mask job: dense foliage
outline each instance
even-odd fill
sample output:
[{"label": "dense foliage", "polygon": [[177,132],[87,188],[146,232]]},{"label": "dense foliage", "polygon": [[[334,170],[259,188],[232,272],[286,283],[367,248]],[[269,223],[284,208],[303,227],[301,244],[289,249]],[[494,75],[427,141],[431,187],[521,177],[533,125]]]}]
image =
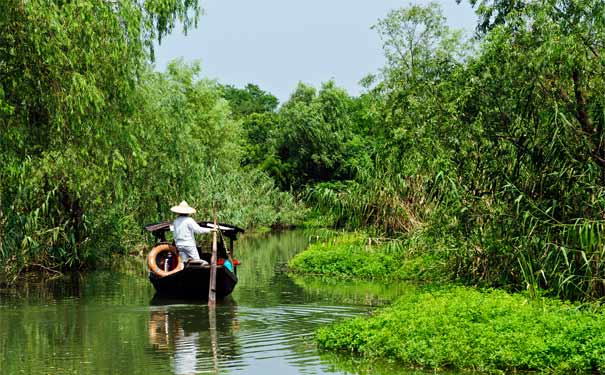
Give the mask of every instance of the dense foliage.
[{"label": "dense foliage", "polygon": [[235,119],[219,84],[199,78],[199,67],[176,62],[170,65],[166,73],[153,73],[150,67],[153,42],[167,35],[178,21],[187,29],[196,22],[199,11],[197,1],[187,0],[106,1],[94,0],[72,2],[31,0],[2,2],[0,10],[0,260],[4,281],[11,281],[25,267],[62,269],[90,265],[114,252],[125,252],[144,241],[141,225],[154,221],[170,219],[169,207],[184,199],[200,209],[200,215],[207,218],[212,206],[217,206],[221,220],[248,227],[273,225],[296,219],[300,211],[290,194],[278,191],[269,177],[260,170],[242,170],[241,123]]},{"label": "dense foliage", "polygon": [[[317,121],[327,116],[312,116],[300,103],[313,101],[312,92],[299,88],[279,112],[279,128],[290,128],[287,138],[274,137],[276,165],[282,184],[306,192],[309,202],[333,225],[354,228],[371,228],[378,235],[398,239],[423,234],[430,243],[432,237],[448,237],[448,247],[431,250],[442,259],[445,254],[451,277],[474,284],[529,290],[545,289],[564,298],[587,299],[605,297],[605,131],[605,73],[605,20],[602,1],[552,0],[542,2],[474,1],[481,20],[476,38],[467,42],[460,33],[447,27],[438,5],[414,6],[393,11],[373,27],[382,37],[387,64],[380,74],[363,79],[369,90],[360,97],[342,101],[347,116],[339,116],[343,131],[332,121]],[[304,141],[312,145],[298,153],[298,143]],[[314,169],[304,163],[310,155]],[[313,135],[329,133],[324,140]],[[292,125],[305,122],[304,130]]]},{"label": "dense foliage", "polygon": [[[602,266],[604,205],[603,123],[603,62],[600,53],[604,39],[605,23],[597,2],[551,2],[527,6],[507,16],[507,22],[494,28],[488,35],[479,56],[471,61],[466,68],[464,118],[471,126],[463,160],[458,161],[457,173],[464,189],[467,211],[464,233],[474,233],[477,238],[475,248],[467,254],[461,254],[461,270],[478,269],[482,272],[494,267],[507,267],[510,271],[500,277],[504,283],[517,283],[522,279],[533,288],[539,286],[550,287],[565,297],[598,297],[604,295]],[[478,261],[468,262],[478,254]]]},{"label": "dense foliage", "polygon": [[500,291],[482,292],[464,288],[452,288],[448,290],[412,290],[393,305],[368,318],[358,318],[320,329],[316,335],[321,348],[362,354],[366,356],[392,359],[404,364],[426,368],[443,368],[470,369],[493,373],[527,371],[564,374],[573,373],[602,373],[605,369],[605,336],[602,332],[603,316],[580,310],[577,306],[549,302],[531,301],[520,295],[512,296]]},{"label": "dense foliage", "polygon": [[[424,239],[420,244],[413,238],[400,241],[389,241],[383,243],[372,238],[357,233],[355,234],[336,235],[331,239],[317,242],[311,245],[304,251],[293,257],[288,264],[290,270],[298,274],[327,276],[342,279],[347,278],[370,280],[401,280],[420,281],[424,280],[437,281],[444,278],[447,273],[444,265],[445,261],[444,257],[438,257],[431,251],[421,248],[428,245]],[[414,251],[406,251],[410,248],[414,248]],[[432,246],[439,245],[432,242]]]},{"label": "dense foliage", "polygon": [[351,117],[356,113],[355,99],[351,98],[345,91],[335,86],[333,81],[324,84],[319,90],[301,83],[297,87],[287,102],[277,109],[275,98],[253,85],[249,85],[243,89],[237,89],[229,86],[225,87],[224,97],[229,100],[235,111],[242,120],[247,142],[246,156],[243,161],[245,165],[257,166],[271,175],[284,190],[294,189],[300,191],[306,186],[321,182],[347,179],[353,175],[351,162],[355,160],[356,142],[353,131],[355,124]]},{"label": "dense foliage", "polygon": [[96,1],[69,2],[33,0],[0,4],[0,181],[0,257],[13,271],[25,265],[76,266],[87,264],[111,250],[125,250],[141,240],[138,229],[143,222],[163,219],[170,205],[184,198],[201,208],[204,216],[212,203],[220,206],[224,218],[246,227],[290,223],[300,211],[289,192],[300,194],[315,210],[314,220],[338,227],[369,229],[385,243],[391,238],[404,245],[389,254],[410,260],[409,253],[423,251],[422,259],[440,259],[450,277],[469,283],[535,291],[541,287],[567,299],[591,299],[605,296],[605,116],[604,77],[605,19],[602,2],[591,0],[552,0],[542,1],[470,0],[480,16],[476,36],[471,40],[447,27],[441,9],[434,3],[393,10],[374,26],[383,43],[386,65],[380,72],[362,79],[367,91],[355,98],[329,81],[317,89],[301,83],[281,107],[275,97],[252,83],[242,89],[199,78],[199,67],[176,62],[164,73],[153,73],[149,67],[153,41],[164,37],[179,20],[186,28],[195,24],[199,11],[196,0]]}]

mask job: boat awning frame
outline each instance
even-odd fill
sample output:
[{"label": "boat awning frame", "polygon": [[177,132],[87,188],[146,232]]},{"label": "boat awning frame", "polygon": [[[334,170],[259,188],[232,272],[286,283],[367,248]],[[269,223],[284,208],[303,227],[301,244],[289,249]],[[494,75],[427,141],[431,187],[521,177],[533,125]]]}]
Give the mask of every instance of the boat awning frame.
[{"label": "boat awning frame", "polygon": [[[157,238],[165,238],[165,233],[171,231],[172,221],[159,222],[161,223],[151,224],[145,225],[144,229],[150,232]],[[218,223],[219,228],[222,234],[227,237],[233,240],[237,240],[237,234],[246,232],[245,230],[236,226],[224,223]],[[213,228],[213,222],[207,221],[199,221],[198,224],[202,227],[209,228]]]}]

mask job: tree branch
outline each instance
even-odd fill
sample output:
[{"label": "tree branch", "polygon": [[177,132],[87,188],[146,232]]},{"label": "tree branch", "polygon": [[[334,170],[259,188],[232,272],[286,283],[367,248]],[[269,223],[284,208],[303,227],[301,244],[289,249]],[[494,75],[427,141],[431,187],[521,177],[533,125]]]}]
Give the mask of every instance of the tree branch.
[{"label": "tree branch", "polygon": [[580,73],[578,69],[573,70],[572,78],[574,83],[574,90],[576,101],[576,116],[582,127],[585,132],[592,135],[595,131],[591,120],[586,109],[586,100],[580,86]]}]

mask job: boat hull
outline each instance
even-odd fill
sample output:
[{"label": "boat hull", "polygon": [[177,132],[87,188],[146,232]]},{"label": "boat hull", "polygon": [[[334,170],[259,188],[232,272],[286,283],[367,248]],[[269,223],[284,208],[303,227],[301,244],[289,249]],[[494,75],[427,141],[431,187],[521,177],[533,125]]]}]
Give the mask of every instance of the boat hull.
[{"label": "boat hull", "polygon": [[[207,299],[209,293],[210,267],[206,268],[188,268],[168,276],[160,277],[150,273],[149,278],[155,289],[158,295],[165,297],[169,296],[182,297],[201,299]],[[216,287],[216,298],[223,298],[231,294],[238,281],[236,271],[232,272],[225,267],[217,266]]]}]

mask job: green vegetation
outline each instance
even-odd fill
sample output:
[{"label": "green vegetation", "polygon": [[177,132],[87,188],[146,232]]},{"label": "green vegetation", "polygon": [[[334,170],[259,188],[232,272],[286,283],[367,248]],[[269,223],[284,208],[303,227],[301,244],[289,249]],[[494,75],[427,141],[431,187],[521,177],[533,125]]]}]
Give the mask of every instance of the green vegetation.
[{"label": "green vegetation", "polygon": [[[0,3],[0,265],[0,284],[14,282],[25,269],[80,269],[111,261],[145,242],[141,225],[170,218],[168,207],[184,199],[199,209],[199,217],[209,217],[212,206],[219,208],[220,220],[251,228],[286,226],[301,221],[356,232],[339,236],[327,230],[318,242],[289,262],[293,271],[349,278],[396,280],[450,280],[468,285],[526,291],[529,299],[544,295],[574,301],[593,301],[605,298],[605,18],[601,0],[470,0],[480,18],[473,40],[448,27],[436,3],[393,10],[373,27],[381,38],[387,65],[378,73],[364,78],[365,93],[354,98],[330,80],[317,89],[301,83],[281,107],[275,97],[252,83],[241,89],[200,77],[200,66],[174,60],[163,73],[153,71],[153,45],[180,23],[186,30],[196,24],[200,11],[197,0],[83,0],[79,1],[31,0]],[[544,370],[555,372],[605,372],[603,318],[572,305],[528,299],[499,292],[480,293],[469,289],[412,293],[371,319],[359,319],[319,331],[318,340],[326,348],[390,358],[415,366],[469,368],[491,371]]]},{"label": "green vegetation", "polygon": [[[438,4],[395,9],[373,27],[382,39],[387,64],[380,73],[362,79],[368,90],[359,97],[351,97],[328,81],[319,91],[301,84],[280,108],[261,117],[245,117],[267,138],[248,162],[267,172],[282,188],[300,193],[314,210],[313,222],[351,230],[368,231],[372,236],[414,246],[400,246],[401,252],[428,252],[420,257],[443,260],[449,277],[468,284],[502,288],[512,291],[528,290],[533,295],[543,288],[551,295],[573,300],[594,300],[605,296],[605,231],[605,98],[604,60],[605,24],[601,3],[587,0],[526,2],[472,0],[481,18],[476,37],[467,41],[461,32],[448,28]],[[395,257],[410,258],[406,253]]]},{"label": "green vegetation", "polygon": [[[605,361],[602,311],[596,304],[589,308],[537,297],[558,297],[564,300],[596,301],[605,297],[605,162],[605,87],[604,72],[605,19],[601,2],[577,0],[529,2],[472,0],[480,16],[477,37],[470,41],[446,26],[438,5],[414,6],[393,11],[374,26],[382,38],[387,64],[380,75],[366,77],[367,92],[347,105],[349,123],[343,146],[363,145],[354,153],[333,153],[345,173],[327,172],[332,178],[315,178],[301,187],[299,181],[282,179],[306,194],[307,201],[315,210],[313,221],[370,234],[323,240],[289,262],[295,272],[376,279],[451,280],[460,283],[527,293],[509,295],[503,291],[479,292],[469,288],[412,291],[392,306],[369,318],[360,318],[319,330],[317,340],[323,348],[396,361],[407,365],[428,368],[472,369],[489,372],[538,371],[557,373],[604,373]],[[367,238],[378,238],[377,246],[368,246]]]},{"label": "green vegetation", "polygon": [[365,356],[392,359],[404,364],[429,368],[461,368],[488,372],[539,371],[550,373],[602,373],[605,369],[605,338],[601,332],[605,321],[603,315],[584,311],[577,306],[542,300],[532,300],[520,295],[512,296],[500,291],[481,292],[465,288],[452,288],[445,290],[412,290],[391,307],[386,308],[370,318],[359,318],[318,330],[317,337],[320,346],[326,349],[363,354]]},{"label": "green vegetation", "polygon": [[213,203],[219,207],[221,219],[248,227],[262,228],[295,224],[307,213],[296,200],[303,199],[311,209],[314,223],[370,233],[373,238],[389,238],[386,258],[437,260],[448,277],[470,284],[549,293],[566,299],[589,300],[605,297],[605,197],[605,82],[604,59],[605,21],[600,3],[588,0],[525,2],[470,0],[480,16],[474,39],[447,27],[439,5],[430,4],[393,10],[373,27],[382,39],[386,64],[380,73],[363,78],[365,93],[354,98],[330,80],[317,89],[300,83],[285,104],[253,83],[240,88],[201,78],[199,65],[174,61],[164,73],[152,72],[153,42],[168,34],[179,21],[186,29],[196,24],[200,10],[195,0],[109,2],[89,0],[72,3],[36,0],[0,6],[0,164],[0,260],[9,279],[26,267],[83,268],[144,241],[139,228],[145,223],[166,218],[169,206],[185,198],[206,218]]},{"label": "green vegetation", "polygon": [[435,281],[447,274],[444,260],[437,258],[433,251],[421,251],[417,253],[406,250],[414,246],[409,241],[403,242],[398,241],[382,243],[374,239],[358,234],[352,234],[336,235],[331,239],[314,243],[290,260],[288,265],[294,273],[322,275],[340,278],[348,278],[378,280],[412,280],[416,281],[427,280]]},{"label": "green vegetation", "polygon": [[195,0],[128,0],[113,2],[90,0],[73,2],[32,0],[0,5],[0,134],[0,284],[14,281],[21,271],[30,268],[56,270],[82,268],[108,261],[112,254],[129,252],[136,245],[145,242],[141,228],[144,224],[171,218],[169,207],[184,199],[199,209],[199,218],[207,218],[213,205],[218,206],[220,219],[245,227],[264,227],[296,223],[304,211],[290,193],[279,191],[270,177],[258,168],[243,168],[242,125],[223,96],[223,86],[199,76],[200,69],[196,64],[172,63],[165,73],[152,72],[153,42],[162,38],[179,22],[186,30],[197,22],[199,8]]},{"label": "green vegetation", "polygon": [[296,224],[307,212],[296,199],[303,199],[312,210],[309,222],[369,234],[316,246],[290,263],[298,271],[350,277],[397,279],[449,279],[464,283],[587,301],[605,297],[605,52],[605,20],[601,2],[588,0],[548,0],[544,1],[470,0],[480,17],[473,40],[446,26],[440,7],[434,3],[393,10],[373,27],[381,38],[387,65],[377,74],[364,77],[365,93],[354,98],[330,80],[317,89],[301,83],[281,107],[275,97],[252,83],[242,89],[201,78],[199,65],[174,61],[163,74],[152,71],[153,43],[168,34],[179,21],[186,30],[196,24],[200,10],[196,0],[50,1],[36,0],[0,5],[0,243],[1,282],[12,281],[26,268],[88,268],[145,241],[140,229],[143,224],[168,218],[168,207],[184,198],[200,209],[199,217],[207,217],[213,204],[219,207],[220,219],[253,229]]}]

